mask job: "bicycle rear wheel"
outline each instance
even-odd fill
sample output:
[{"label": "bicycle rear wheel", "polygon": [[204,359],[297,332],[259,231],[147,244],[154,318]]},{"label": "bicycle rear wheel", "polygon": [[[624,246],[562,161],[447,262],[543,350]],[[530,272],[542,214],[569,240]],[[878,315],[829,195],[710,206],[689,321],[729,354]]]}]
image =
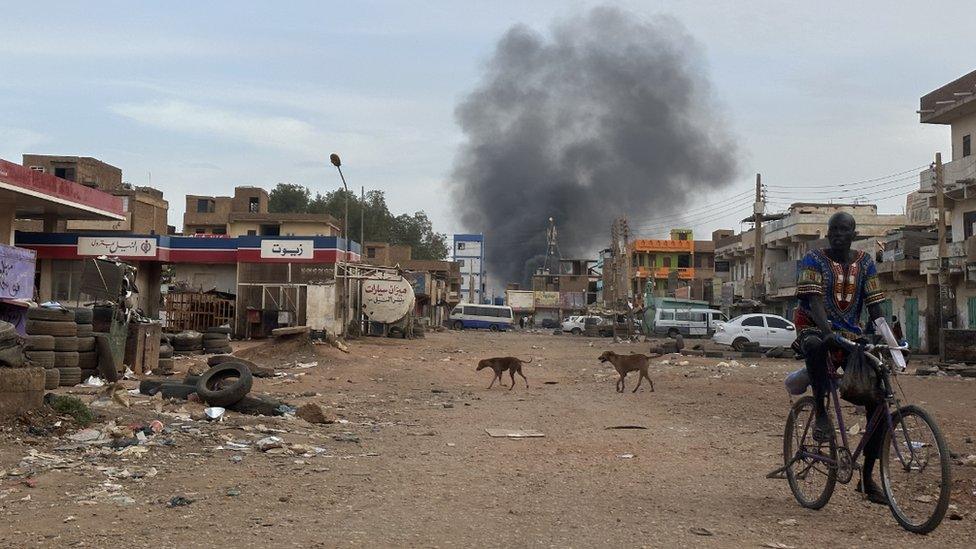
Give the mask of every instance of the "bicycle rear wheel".
[{"label": "bicycle rear wheel", "polygon": [[[837,466],[831,466],[813,456],[828,458],[835,464],[837,460],[837,451],[835,437],[831,437],[830,443],[817,443],[813,438],[815,402],[813,396],[805,396],[797,401],[790,410],[784,434],[784,465],[788,465],[786,475],[792,493],[801,506],[811,509],[820,509],[827,504],[834,490],[837,477]],[[807,454],[801,457],[800,452]]]},{"label": "bicycle rear wheel", "polygon": [[944,438],[935,422],[925,410],[913,405],[909,405],[897,410],[892,417],[893,432],[886,432],[881,458],[881,473],[883,486],[889,500],[889,505],[896,520],[903,528],[914,533],[925,534],[935,529],[942,521],[948,508],[950,496],[950,454]]}]

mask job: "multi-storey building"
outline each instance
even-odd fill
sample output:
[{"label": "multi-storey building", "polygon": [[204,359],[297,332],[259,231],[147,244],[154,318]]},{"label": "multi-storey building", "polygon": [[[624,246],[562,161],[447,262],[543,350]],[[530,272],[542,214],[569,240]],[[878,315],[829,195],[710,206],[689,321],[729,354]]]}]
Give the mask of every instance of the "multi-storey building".
[{"label": "multi-storey building", "polygon": [[329,214],[297,213],[269,213],[269,195],[263,188],[243,186],[234,188],[234,197],[187,195],[183,227],[183,235],[212,235],[233,237],[240,236],[339,236],[341,232],[338,221]]},{"label": "multi-storey building", "polygon": [[453,238],[453,260],[460,264],[461,274],[461,301],[469,303],[481,303],[485,300],[486,276],[484,257],[484,234],[455,234]]}]

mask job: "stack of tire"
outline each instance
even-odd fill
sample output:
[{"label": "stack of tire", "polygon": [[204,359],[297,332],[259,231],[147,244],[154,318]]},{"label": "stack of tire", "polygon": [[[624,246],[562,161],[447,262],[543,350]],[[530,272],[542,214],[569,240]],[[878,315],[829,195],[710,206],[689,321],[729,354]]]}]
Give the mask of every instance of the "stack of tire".
[{"label": "stack of tire", "polygon": [[43,366],[47,369],[45,387],[49,389],[58,386],[74,386],[82,382],[82,372],[79,366],[79,352],[78,327],[75,321],[75,312],[64,308],[55,308],[37,307],[28,310],[26,329],[28,336],[27,345],[30,349],[30,358],[35,364]]},{"label": "stack of tire", "polygon": [[230,354],[232,351],[230,344],[230,327],[226,326],[221,326],[217,327],[209,327],[203,337],[203,348],[205,354]]},{"label": "stack of tire", "polygon": [[203,340],[204,334],[191,330],[187,330],[176,334],[170,338],[171,344],[174,350],[174,355],[180,356],[193,355],[199,355],[203,353]]},{"label": "stack of tire", "polygon": [[94,336],[92,323],[93,317],[92,309],[84,308],[73,309],[77,326],[78,347],[79,359],[78,366],[81,370],[81,376],[82,382],[92,376],[99,377],[98,368],[98,354],[96,348],[96,341]]},{"label": "stack of tire", "polygon": [[162,334],[161,337],[159,353],[159,359],[156,372],[162,375],[171,375],[174,371],[174,348],[171,343],[171,337],[167,334]]},{"label": "stack of tire", "polygon": [[25,361],[25,348],[13,324],[2,321],[0,321],[0,367],[5,367],[18,368],[23,366]]}]

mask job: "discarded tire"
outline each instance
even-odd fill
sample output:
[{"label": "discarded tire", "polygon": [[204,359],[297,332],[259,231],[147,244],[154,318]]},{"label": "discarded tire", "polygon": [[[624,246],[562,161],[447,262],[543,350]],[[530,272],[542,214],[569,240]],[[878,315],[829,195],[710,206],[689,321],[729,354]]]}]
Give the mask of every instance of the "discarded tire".
[{"label": "discarded tire", "polygon": [[74,322],[62,321],[33,320],[29,319],[26,324],[26,333],[33,335],[48,335],[60,337],[77,337],[77,326]]},{"label": "discarded tire", "polygon": [[152,396],[160,392],[164,398],[171,398],[186,399],[189,395],[197,392],[196,387],[177,382],[161,382],[149,380],[143,380],[138,387],[141,394]]},{"label": "discarded tire", "polygon": [[79,357],[78,352],[75,351],[71,352],[54,352],[54,366],[59,368],[78,367]]},{"label": "discarded tire", "polygon": [[77,333],[78,337],[88,337],[92,336],[93,332],[93,324],[77,324]]},{"label": "discarded tire", "polygon": [[36,307],[28,310],[27,315],[28,320],[59,322],[75,322],[75,313],[71,310],[56,308]]},{"label": "discarded tire", "polygon": [[24,347],[25,351],[54,351],[55,339],[53,336],[45,335],[28,335],[24,337]]},{"label": "discarded tire", "polygon": [[82,379],[81,369],[77,367],[64,367],[58,368],[59,372],[59,385],[63,387],[71,387],[80,384]]},{"label": "discarded tire", "polygon": [[197,375],[188,374],[183,381],[184,384],[196,387],[198,383],[201,376]]},{"label": "discarded tire", "polygon": [[193,331],[185,331],[177,334],[171,338],[171,343],[175,351],[183,351],[198,350],[202,348],[203,338],[203,334]]},{"label": "discarded tire", "polygon": [[89,379],[87,378],[94,377],[100,377],[96,369],[81,369],[81,375],[82,383]]},{"label": "discarded tire", "polygon": [[203,341],[212,340],[229,340],[229,336],[227,334],[218,332],[208,332],[203,335]]},{"label": "discarded tire", "polygon": [[59,352],[64,352],[77,351],[79,350],[77,337],[66,336],[64,337],[55,337],[54,351]]},{"label": "discarded tire", "polygon": [[33,366],[48,369],[54,368],[54,351],[42,351],[38,350],[36,351],[25,351],[25,357]]},{"label": "discarded tire", "polygon": [[14,368],[18,368],[23,366],[25,358],[24,355],[23,346],[18,342],[13,345],[0,349],[0,366],[4,366]]},{"label": "discarded tire", "polygon": [[78,367],[85,369],[93,369],[97,368],[98,364],[98,357],[97,352],[93,351],[87,351],[85,352],[79,352],[79,356]]},{"label": "discarded tire", "polygon": [[232,332],[232,328],[228,326],[220,326],[216,327],[212,327],[207,329],[207,333],[218,334],[223,334],[230,335]]},{"label": "discarded tire", "polygon": [[163,344],[160,346],[159,357],[162,358],[172,358],[174,351],[173,347],[167,344]]},{"label": "discarded tire", "polygon": [[97,366],[102,378],[110,382],[114,382],[118,381],[118,366],[111,348],[111,343],[108,334],[102,333],[95,333],[97,361]]},{"label": "discarded tire", "polygon": [[13,324],[4,321],[0,321],[0,342],[15,339],[17,335],[16,329]]},{"label": "discarded tire", "polygon": [[79,324],[84,324],[88,325],[92,324],[93,320],[93,313],[92,309],[84,307],[69,308],[74,314],[74,321]]},{"label": "discarded tire", "polygon": [[197,384],[197,393],[201,399],[212,406],[226,407],[236,403],[242,399],[249,393],[253,383],[253,378],[247,365],[236,362],[227,362],[210,369],[201,376]]},{"label": "discarded tire", "polygon": [[94,351],[95,347],[95,340],[93,336],[88,336],[84,337],[77,337],[77,350],[80,352],[89,352]]},{"label": "discarded tire", "polygon": [[45,390],[51,390],[55,389],[59,387],[60,381],[60,372],[57,368],[45,369]]},{"label": "discarded tire", "polygon": [[282,402],[266,398],[262,398],[247,396],[236,403],[226,407],[229,409],[236,412],[249,415],[280,416],[284,415],[282,408]]}]

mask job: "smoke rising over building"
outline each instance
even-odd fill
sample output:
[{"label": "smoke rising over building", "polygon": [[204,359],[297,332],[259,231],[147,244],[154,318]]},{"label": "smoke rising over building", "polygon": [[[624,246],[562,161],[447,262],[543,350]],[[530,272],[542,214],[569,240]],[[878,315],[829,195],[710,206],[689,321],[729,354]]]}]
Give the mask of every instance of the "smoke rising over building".
[{"label": "smoke rising over building", "polygon": [[499,42],[478,85],[458,106],[455,113],[466,139],[455,159],[452,195],[462,223],[469,231],[486,233],[488,274],[496,285],[509,281],[526,281],[546,250],[546,227],[550,216],[558,223],[562,252],[579,256],[607,244],[611,220],[624,214],[636,221],[632,226],[653,222],[654,216],[673,216],[682,207],[731,181],[736,173],[736,147],[713,97],[698,44],[677,20],[667,16],[645,19],[615,8],[597,8],[571,19],[556,22],[547,36],[521,25],[509,29]]}]

